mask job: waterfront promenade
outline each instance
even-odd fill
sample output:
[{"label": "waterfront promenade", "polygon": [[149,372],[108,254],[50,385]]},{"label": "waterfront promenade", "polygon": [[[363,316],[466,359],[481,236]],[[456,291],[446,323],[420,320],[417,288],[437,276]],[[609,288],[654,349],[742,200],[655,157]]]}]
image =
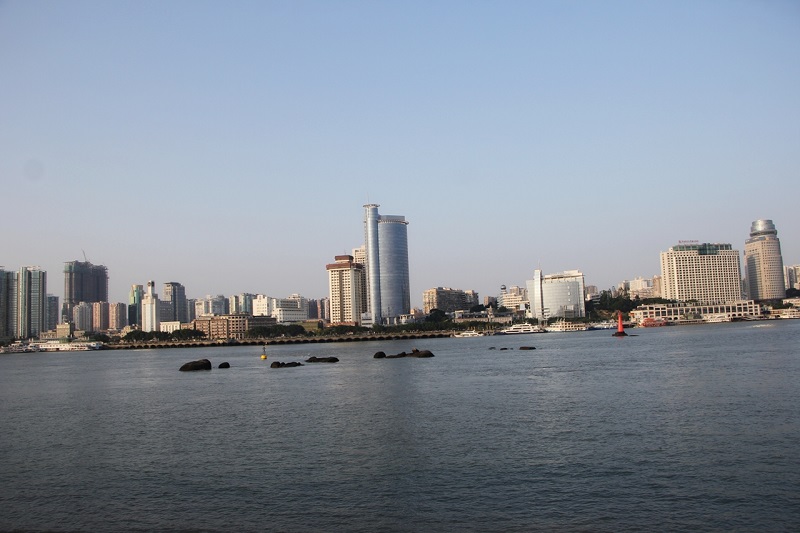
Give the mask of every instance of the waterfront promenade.
[{"label": "waterfront promenade", "polygon": [[303,336],[270,338],[232,339],[166,341],[121,342],[104,345],[104,349],[121,350],[172,348],[193,348],[204,347],[237,346],[283,345],[292,344],[323,343],[400,340],[413,339],[446,338],[452,336],[452,332],[448,330],[440,331],[371,334],[363,334],[328,336]]}]

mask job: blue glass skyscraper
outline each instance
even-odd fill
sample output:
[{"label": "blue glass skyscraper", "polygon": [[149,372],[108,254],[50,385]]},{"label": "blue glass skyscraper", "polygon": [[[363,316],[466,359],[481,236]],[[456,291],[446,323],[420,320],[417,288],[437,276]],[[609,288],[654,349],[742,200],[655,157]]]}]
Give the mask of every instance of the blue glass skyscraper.
[{"label": "blue glass skyscraper", "polygon": [[394,323],[399,316],[410,312],[410,292],[407,227],[408,223],[403,216],[389,215],[379,215],[377,204],[366,204],[365,209],[366,270],[369,299],[368,307],[372,317],[373,324]]}]

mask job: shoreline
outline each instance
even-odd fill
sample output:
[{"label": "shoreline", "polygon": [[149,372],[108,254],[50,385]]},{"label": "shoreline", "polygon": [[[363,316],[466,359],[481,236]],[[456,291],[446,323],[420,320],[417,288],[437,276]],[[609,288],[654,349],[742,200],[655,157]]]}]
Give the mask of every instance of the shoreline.
[{"label": "shoreline", "polygon": [[447,338],[452,336],[452,331],[429,332],[390,334],[348,335],[328,337],[293,337],[246,339],[239,340],[233,339],[204,340],[200,341],[152,342],[106,344],[100,349],[107,350],[124,350],[147,349],[178,348],[216,347],[225,346],[261,346],[295,344],[310,344],[348,342],[381,341],[439,338]]}]

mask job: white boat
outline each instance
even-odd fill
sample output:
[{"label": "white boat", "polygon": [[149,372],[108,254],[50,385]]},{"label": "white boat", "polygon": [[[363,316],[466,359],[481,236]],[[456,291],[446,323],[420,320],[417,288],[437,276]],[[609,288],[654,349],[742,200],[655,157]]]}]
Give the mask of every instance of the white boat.
[{"label": "white boat", "polygon": [[452,336],[461,338],[472,337],[479,337],[484,336],[483,333],[478,332],[474,330],[468,330],[466,331],[460,332],[453,334],[455,335]]},{"label": "white boat", "polygon": [[39,352],[39,347],[35,344],[31,344],[23,343],[18,341],[13,343],[6,347],[0,348],[0,352],[5,353],[30,353]]},{"label": "white boat", "polygon": [[547,332],[565,332],[580,331],[584,331],[588,330],[588,325],[583,323],[569,322],[563,320],[559,320],[545,328]]},{"label": "white boat", "polygon": [[589,330],[598,330],[617,329],[617,323],[613,321],[605,321],[601,322],[591,323],[588,327]]},{"label": "white boat", "polygon": [[99,342],[63,342],[57,341],[55,342],[48,342],[38,343],[38,347],[39,351],[47,352],[64,351],[81,351],[98,350],[102,348],[103,343]]},{"label": "white boat", "polygon": [[538,326],[526,323],[521,323],[519,324],[515,324],[499,331],[499,334],[506,335],[521,334],[542,333],[546,331]]},{"label": "white boat", "polygon": [[703,316],[703,320],[707,323],[718,323],[731,322],[731,316],[727,314],[709,314]]}]

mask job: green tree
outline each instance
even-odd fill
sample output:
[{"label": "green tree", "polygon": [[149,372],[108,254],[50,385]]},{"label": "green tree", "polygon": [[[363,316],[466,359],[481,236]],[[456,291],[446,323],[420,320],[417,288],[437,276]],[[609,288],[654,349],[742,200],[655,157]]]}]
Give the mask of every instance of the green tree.
[{"label": "green tree", "polygon": [[444,311],[437,309],[432,309],[428,315],[425,319],[426,322],[439,323],[449,321],[449,317]]}]

